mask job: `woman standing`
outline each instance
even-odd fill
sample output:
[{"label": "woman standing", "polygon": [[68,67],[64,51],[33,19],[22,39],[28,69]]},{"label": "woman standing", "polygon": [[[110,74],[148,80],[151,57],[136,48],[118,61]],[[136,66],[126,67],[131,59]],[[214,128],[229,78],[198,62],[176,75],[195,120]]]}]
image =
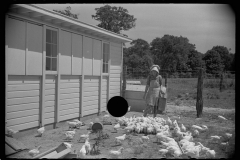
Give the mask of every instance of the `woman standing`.
[{"label": "woman standing", "polygon": [[160,88],[162,84],[162,78],[159,74],[160,67],[157,65],[153,65],[150,69],[150,73],[148,77],[147,78],[147,82],[144,95],[143,98],[144,99],[146,100],[147,107],[145,108],[143,116],[146,117],[148,113],[152,110],[153,110],[153,117],[156,117],[158,106],[158,102],[159,92],[161,92]]}]

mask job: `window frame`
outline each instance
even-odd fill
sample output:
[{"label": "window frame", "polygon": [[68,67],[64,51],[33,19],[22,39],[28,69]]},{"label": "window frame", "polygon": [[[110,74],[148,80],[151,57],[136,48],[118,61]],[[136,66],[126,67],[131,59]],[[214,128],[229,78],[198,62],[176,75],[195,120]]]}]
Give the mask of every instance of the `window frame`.
[{"label": "window frame", "polygon": [[[102,63],[103,61],[102,66],[102,75],[106,76],[104,75],[109,75],[109,69],[110,55],[110,42],[104,42],[103,40],[102,46],[103,44],[102,48],[102,52],[103,50],[102,55]],[[108,49],[109,50],[108,54],[104,54],[104,44],[107,44],[109,46]],[[107,55],[108,57],[108,59],[107,64],[104,60],[104,56]],[[106,70],[107,67],[107,72],[103,72]],[[104,65],[107,66],[105,69]]]},{"label": "window frame", "polygon": [[[57,28],[49,27],[51,26],[46,26],[45,31],[45,43],[44,41],[45,45],[45,53],[46,51],[45,60],[45,73],[48,74],[52,74],[56,75],[58,71],[59,67],[58,69],[58,65],[59,49],[59,33]],[[57,32],[56,36],[57,36],[56,46],[57,44],[56,63],[56,71],[51,70],[47,70],[46,67],[47,63],[46,65],[47,57],[48,57],[47,54],[47,44],[49,44],[47,41],[47,29],[52,31],[56,31]]]}]

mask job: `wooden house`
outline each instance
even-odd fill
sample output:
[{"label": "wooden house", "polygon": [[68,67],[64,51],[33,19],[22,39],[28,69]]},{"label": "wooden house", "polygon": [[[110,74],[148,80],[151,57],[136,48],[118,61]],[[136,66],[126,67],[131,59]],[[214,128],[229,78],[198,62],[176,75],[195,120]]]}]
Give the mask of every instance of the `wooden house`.
[{"label": "wooden house", "polygon": [[5,116],[6,126],[15,130],[23,130],[60,122],[75,118],[81,118],[85,116],[99,113],[106,110],[106,104],[111,97],[121,95],[121,78],[123,58],[123,43],[131,42],[131,39],[93,25],[88,24],[50,10],[45,9],[32,4],[18,4],[12,6],[6,15],[5,24],[5,65],[6,69],[5,78]]}]

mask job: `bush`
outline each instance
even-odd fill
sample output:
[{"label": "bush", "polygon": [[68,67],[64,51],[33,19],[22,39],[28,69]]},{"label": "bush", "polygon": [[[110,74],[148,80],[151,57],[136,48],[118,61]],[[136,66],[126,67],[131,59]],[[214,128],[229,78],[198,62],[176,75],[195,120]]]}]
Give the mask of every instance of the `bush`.
[{"label": "bush", "polygon": [[174,78],[178,78],[179,77],[179,73],[177,72],[175,72],[172,74]]},{"label": "bush", "polygon": [[191,78],[192,77],[192,73],[191,72],[187,72],[185,75],[186,78]]}]

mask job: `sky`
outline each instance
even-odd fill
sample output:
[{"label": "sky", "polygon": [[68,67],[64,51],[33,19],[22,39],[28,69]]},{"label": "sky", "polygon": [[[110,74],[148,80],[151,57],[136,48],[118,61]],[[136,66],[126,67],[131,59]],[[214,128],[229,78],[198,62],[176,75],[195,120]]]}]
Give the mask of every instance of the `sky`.
[{"label": "sky", "polygon": [[[209,50],[211,50],[213,46],[224,46],[231,49],[230,53],[235,53],[235,41],[236,29],[235,14],[229,5],[223,4],[126,4],[108,4],[111,6],[122,7],[128,10],[128,13],[136,18],[136,27],[121,33],[128,35],[128,37],[134,40],[139,39],[145,40],[150,44],[156,37],[162,38],[166,34],[177,36],[187,37],[190,44],[195,44],[197,52],[205,53]],[[41,7],[51,10],[55,9],[58,10],[64,10],[67,6],[71,6],[71,12],[75,14],[79,14],[78,19],[83,22],[94,25],[101,23],[93,19],[92,16],[96,13],[95,9],[107,5],[102,3],[97,4],[35,4]],[[126,47],[131,46],[130,43],[126,43]]]}]

